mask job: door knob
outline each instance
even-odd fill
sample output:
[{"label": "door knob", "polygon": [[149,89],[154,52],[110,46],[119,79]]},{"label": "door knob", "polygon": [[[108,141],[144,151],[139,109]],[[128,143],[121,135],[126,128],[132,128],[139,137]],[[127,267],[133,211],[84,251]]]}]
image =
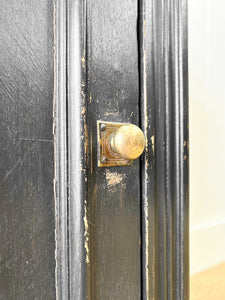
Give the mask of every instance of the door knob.
[{"label": "door knob", "polygon": [[98,163],[99,168],[100,167],[125,166],[132,166],[133,160],[139,157],[143,153],[145,146],[145,138],[143,133],[141,129],[137,126],[132,124],[126,123],[120,123],[110,122],[99,120],[97,123],[97,127]]},{"label": "door knob", "polygon": [[116,152],[121,158],[129,160],[133,160],[136,159],[143,153],[145,145],[145,138],[143,133],[141,129],[137,126],[133,124],[127,124],[122,126],[112,135],[110,143],[111,145],[112,150]]}]

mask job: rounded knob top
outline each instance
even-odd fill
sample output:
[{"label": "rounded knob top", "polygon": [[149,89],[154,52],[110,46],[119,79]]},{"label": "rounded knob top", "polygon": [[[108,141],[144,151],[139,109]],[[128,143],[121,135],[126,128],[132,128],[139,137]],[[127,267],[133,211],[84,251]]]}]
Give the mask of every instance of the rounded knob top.
[{"label": "rounded knob top", "polygon": [[131,124],[127,124],[122,126],[118,129],[114,135],[111,140],[111,146],[113,150],[123,158],[129,160],[133,160],[137,158],[143,153],[145,145],[145,139],[144,135],[142,131],[138,126]]}]

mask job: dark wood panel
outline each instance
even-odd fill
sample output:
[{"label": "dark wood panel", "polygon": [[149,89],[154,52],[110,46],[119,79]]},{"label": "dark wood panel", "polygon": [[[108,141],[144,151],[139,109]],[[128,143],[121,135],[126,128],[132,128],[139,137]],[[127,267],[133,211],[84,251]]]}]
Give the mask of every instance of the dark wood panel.
[{"label": "dark wood panel", "polygon": [[138,14],[138,1],[106,1],[96,1],[88,2],[87,41],[87,99],[87,110],[88,142],[90,146],[88,150],[88,196],[87,200],[88,242],[88,267],[89,283],[88,292],[89,299],[139,299],[141,292],[140,236],[140,199],[139,162],[135,161],[133,167],[119,167],[97,168],[97,140],[96,136],[97,130],[97,120],[127,122],[138,124],[139,120],[139,111],[138,107],[139,97],[138,54],[137,26]]},{"label": "dark wood panel", "polygon": [[0,235],[1,239],[0,248],[0,299],[55,299],[55,239],[54,192],[53,188],[54,168],[53,112],[53,84],[54,80],[53,63],[53,2],[45,0],[37,1],[15,1],[11,0],[1,2],[0,21],[0,109],[1,113],[0,130],[1,137],[0,148]]},{"label": "dark wood panel", "polygon": [[[88,1],[70,0],[67,9],[67,47],[67,69],[62,58],[63,78],[58,83],[63,85],[65,80],[64,76],[67,70],[67,108],[68,120],[61,113],[58,124],[63,132],[68,135],[67,146],[62,142],[63,152],[68,145],[68,157],[63,153],[57,157],[63,160],[61,172],[61,189],[67,184],[65,177],[65,160],[68,159],[68,207],[69,285],[68,298],[110,299],[188,299],[188,113],[187,90],[187,62],[186,1],[140,1],[136,3],[129,1]],[[133,167],[97,168],[97,153],[96,122],[98,120],[140,123],[147,137],[146,150],[140,166],[136,161]],[[65,207],[59,202],[58,209],[62,209],[60,217],[66,218]],[[66,276],[66,267],[60,270],[58,275]],[[67,282],[61,277],[62,288],[66,288]],[[142,257],[140,253],[140,242],[142,246]],[[141,272],[140,257],[142,261],[142,277]],[[66,226],[63,225],[65,239]],[[60,92],[65,93],[64,85]],[[61,105],[62,113],[66,107]],[[140,231],[140,219],[143,223]],[[65,252],[67,248],[58,248]],[[66,100],[63,94],[62,101]],[[63,127],[67,125],[68,131]],[[63,194],[61,200],[66,198]]]}]

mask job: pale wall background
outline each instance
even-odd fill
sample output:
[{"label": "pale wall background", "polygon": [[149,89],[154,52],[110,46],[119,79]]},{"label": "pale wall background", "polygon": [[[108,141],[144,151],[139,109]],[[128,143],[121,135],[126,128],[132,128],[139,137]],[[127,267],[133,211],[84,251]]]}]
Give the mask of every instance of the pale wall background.
[{"label": "pale wall background", "polygon": [[192,274],[205,269],[222,262],[225,261],[225,0],[188,0],[189,6],[189,88],[190,114],[190,222],[190,269]]}]

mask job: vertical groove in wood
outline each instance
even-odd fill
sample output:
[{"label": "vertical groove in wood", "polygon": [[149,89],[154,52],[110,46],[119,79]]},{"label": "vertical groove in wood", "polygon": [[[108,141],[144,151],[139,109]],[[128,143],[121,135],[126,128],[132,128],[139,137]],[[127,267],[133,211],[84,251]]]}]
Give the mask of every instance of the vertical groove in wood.
[{"label": "vertical groove in wood", "polygon": [[86,82],[87,72],[86,64],[87,60],[86,41],[87,37],[86,26],[86,1],[72,0],[68,1],[56,1],[55,6],[55,15],[56,19],[55,38],[56,45],[55,60],[55,172],[56,224],[56,240],[57,244],[56,251],[56,272],[57,280],[56,287],[58,299],[83,299],[87,297],[86,274],[86,270],[88,258],[87,231],[86,199],[87,187],[87,150],[88,146],[87,125],[86,96],[87,86]]}]

